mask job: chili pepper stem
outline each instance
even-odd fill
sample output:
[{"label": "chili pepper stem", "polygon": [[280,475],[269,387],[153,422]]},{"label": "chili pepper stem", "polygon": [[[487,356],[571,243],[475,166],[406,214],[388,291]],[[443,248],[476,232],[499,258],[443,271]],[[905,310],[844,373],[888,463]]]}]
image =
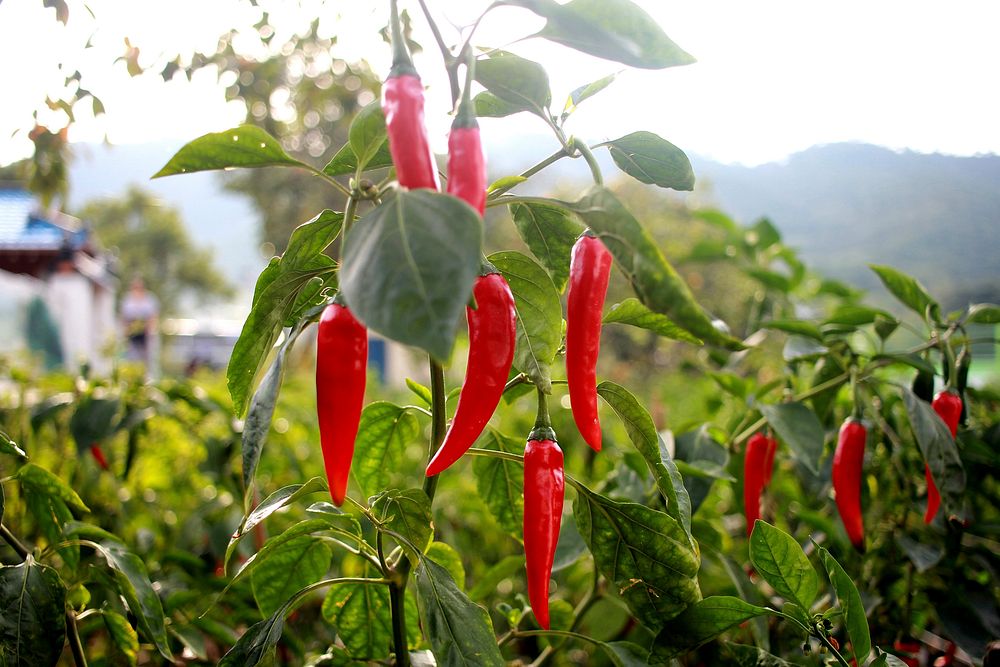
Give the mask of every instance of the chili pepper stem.
[{"label": "chili pepper stem", "polygon": [[65,619],[67,630],[67,639],[73,656],[74,662],[77,667],[87,667],[87,662],[77,624],[77,619],[75,613],[67,609],[65,613]]},{"label": "chili pepper stem", "polygon": [[[395,664],[401,667],[408,667],[409,663],[408,645],[406,638],[405,615],[405,589],[406,583],[405,578],[401,585],[397,583],[391,583],[389,587],[390,607],[392,621],[393,643],[395,655]],[[402,561],[408,564],[409,560],[405,555]]]},{"label": "chili pepper stem", "polygon": [[594,155],[586,143],[576,138],[571,138],[568,142],[568,146],[578,152],[583,156],[591,171],[594,182],[598,185],[603,185],[603,177],[598,163]]}]

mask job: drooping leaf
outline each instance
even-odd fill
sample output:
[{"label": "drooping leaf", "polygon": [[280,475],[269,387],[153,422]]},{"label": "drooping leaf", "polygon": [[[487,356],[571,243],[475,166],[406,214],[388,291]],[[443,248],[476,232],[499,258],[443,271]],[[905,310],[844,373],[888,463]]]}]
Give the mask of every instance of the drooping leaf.
[{"label": "drooping leaf", "polygon": [[139,639],[135,630],[129,623],[126,617],[108,609],[103,609],[101,615],[117,655],[126,665],[136,666],[140,647]]},{"label": "drooping leaf", "polygon": [[372,496],[388,486],[390,472],[399,468],[405,446],[416,439],[420,432],[420,425],[415,415],[400,407],[388,402],[378,401],[368,405],[363,410],[359,427],[351,473],[365,496]]},{"label": "drooping leaf", "polygon": [[818,547],[819,556],[826,570],[842,611],[844,624],[851,642],[855,660],[860,664],[864,664],[871,650],[871,639],[863,601],[853,581],[825,547]]},{"label": "drooping leaf", "polygon": [[0,566],[0,634],[0,661],[12,667],[47,667],[56,665],[64,647],[66,634],[65,617],[66,588],[53,568],[40,564],[29,554],[25,561],[15,566]]},{"label": "drooping leaf", "polygon": [[[490,456],[479,456],[474,459],[473,466],[477,486],[478,496],[486,505],[493,517],[508,534],[520,541],[523,533],[523,467],[517,463]],[[487,428],[477,441],[476,447],[518,454],[523,454],[524,444],[521,440],[507,436],[491,428]]]},{"label": "drooping leaf", "polygon": [[923,286],[914,278],[892,267],[881,265],[870,265],[871,269],[876,273],[888,291],[902,303],[910,308],[923,318],[929,317],[936,320],[940,314],[940,308],[936,301],[931,297]]},{"label": "drooping leaf", "polygon": [[542,66],[537,63],[506,52],[501,52],[491,57],[477,60],[475,68],[475,79],[505,105],[500,108],[506,110],[529,111],[543,117],[551,102],[551,93],[547,74]]},{"label": "drooping leaf", "polygon": [[324,600],[321,611],[324,618],[336,627],[338,635],[354,659],[363,660],[380,660],[389,656],[392,640],[392,630],[388,586],[356,583],[337,583],[330,588]]},{"label": "drooping leaf", "polygon": [[75,512],[79,514],[86,513],[90,511],[76,492],[60,478],[46,469],[32,463],[28,463],[19,469],[16,476],[26,495],[40,495],[51,496],[59,499]]},{"label": "drooping leaf", "polygon": [[557,290],[562,292],[567,282],[572,249],[583,228],[565,209],[558,206],[535,203],[519,204],[511,205],[510,209],[516,227],[521,237],[533,254],[547,270]]},{"label": "drooping leaf", "polygon": [[815,474],[819,474],[819,460],[822,453],[824,438],[824,430],[815,413],[802,403],[793,402],[769,405],[758,405],[759,409],[771,427],[775,430],[782,441],[789,445],[796,458]]},{"label": "drooping leaf", "polygon": [[561,339],[562,308],[559,295],[550,277],[541,266],[525,255],[512,251],[492,253],[488,259],[506,279],[514,297],[517,320],[514,367],[528,375],[534,384],[547,393],[551,392],[550,364],[554,361]]},{"label": "drooping leaf", "polygon": [[930,468],[935,484],[941,496],[941,502],[946,516],[963,518],[965,514],[964,503],[964,493],[966,485],[966,474],[955,441],[946,425],[929,404],[916,397],[911,390],[905,387],[900,387],[903,399],[914,435],[925,461]]},{"label": "drooping leaf", "polygon": [[254,597],[263,615],[268,616],[280,609],[287,599],[297,591],[323,577],[330,565],[332,554],[330,548],[325,542],[310,535],[301,535],[285,541],[268,553],[267,557],[253,570],[251,577]]},{"label": "drooping leaf", "polygon": [[622,597],[639,620],[650,629],[659,629],[667,621],[677,616],[688,606],[702,598],[697,578],[700,558],[692,549],[687,536],[679,522],[669,515],[635,503],[619,502],[598,494],[578,488],[577,500],[574,504],[574,514],[579,531],[594,557],[596,566]]},{"label": "drooping leaf", "polygon": [[736,597],[724,596],[710,596],[688,607],[677,617],[665,625],[654,641],[652,655],[659,661],[669,661],[699,647],[731,628],[746,621],[768,613],[766,608],[750,604]]},{"label": "drooping leaf", "polygon": [[755,524],[750,539],[750,561],[759,574],[774,588],[776,592],[788,601],[796,604],[807,612],[815,599],[819,589],[819,578],[800,545],[789,535],[769,524],[758,519]]},{"label": "drooping leaf", "polygon": [[690,161],[685,153],[675,145],[651,132],[639,131],[602,144],[607,146],[616,165],[626,173],[641,182],[680,191],[690,191],[694,189],[695,177]]},{"label": "drooping leaf", "polygon": [[273,166],[295,166],[309,169],[308,166],[293,158],[284,151],[277,140],[262,129],[251,125],[243,125],[226,131],[206,134],[190,142],[180,149],[152,178],[209,170],[214,170],[241,167],[246,168]]},{"label": "drooping leaf", "polygon": [[466,573],[461,558],[456,550],[448,544],[443,542],[432,541],[427,550],[425,555],[439,565],[445,568],[455,582],[459,589],[465,589]]},{"label": "drooping leaf", "polygon": [[458,198],[424,189],[398,192],[356,222],[346,240],[340,283],[342,293],[353,314],[368,327],[393,340],[421,348],[440,361],[446,361],[451,353],[460,319],[479,271],[483,229],[479,213]]},{"label": "drooping leaf", "polygon": [[635,298],[630,297],[617,304],[613,304],[603,319],[603,323],[621,323],[652,331],[662,337],[688,342],[697,345],[701,345],[702,341],[675,324],[666,316],[652,311]]},{"label": "drooping leaf", "polygon": [[456,585],[448,571],[430,559],[422,558],[414,571],[421,621],[439,667],[471,666],[502,667],[506,664],[497,646],[491,621],[486,610],[472,602]]},{"label": "drooping leaf", "polygon": [[782,331],[793,334],[806,337],[822,343],[824,339],[823,333],[816,325],[809,321],[803,320],[771,320],[761,324],[762,328]]}]

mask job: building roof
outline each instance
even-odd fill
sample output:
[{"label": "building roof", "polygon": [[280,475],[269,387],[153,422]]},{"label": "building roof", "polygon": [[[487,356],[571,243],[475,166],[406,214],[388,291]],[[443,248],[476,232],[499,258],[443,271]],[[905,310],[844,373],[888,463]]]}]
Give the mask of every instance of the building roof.
[{"label": "building roof", "polygon": [[67,246],[72,249],[81,249],[89,239],[89,230],[79,219],[56,211],[44,212],[39,211],[36,198],[30,193],[19,187],[5,187],[0,184],[0,250],[16,249],[21,250],[57,250]]}]

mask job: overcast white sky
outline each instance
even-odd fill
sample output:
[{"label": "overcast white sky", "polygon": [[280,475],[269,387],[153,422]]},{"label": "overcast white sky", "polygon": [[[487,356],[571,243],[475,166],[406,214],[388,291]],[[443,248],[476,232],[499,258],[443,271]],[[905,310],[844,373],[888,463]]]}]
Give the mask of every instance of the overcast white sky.
[{"label": "overcast white sky", "polygon": [[[898,0],[818,2],[795,0],[701,0],[683,3],[670,0],[637,0],[680,46],[699,59],[696,65],[657,71],[628,70],[605,92],[581,106],[568,130],[595,142],[640,129],[655,131],[687,151],[724,161],[756,164],[781,158],[812,145],[842,141],[863,141],[893,148],[964,155],[1000,152],[1000,41],[994,36],[1000,21],[1000,3],[977,0]],[[71,0],[71,25],[64,29],[37,0],[3,0],[0,6],[0,58],[3,86],[0,90],[0,165],[25,156],[30,149],[24,130],[31,129],[31,114],[63,80],[56,63],[70,57],[105,103],[109,114],[96,122],[81,108],[71,141],[95,141],[106,135],[115,143],[188,139],[232,126],[243,118],[242,105],[227,105],[211,71],[188,83],[182,76],[166,85],[156,74],[130,79],[122,62],[109,70],[107,64],[123,53],[126,35],[149,57],[191,48],[212,49],[217,37],[233,24],[252,23],[233,0],[90,0],[96,25],[78,0]],[[348,59],[365,56],[378,71],[386,72],[390,53],[374,32],[387,20],[387,2],[331,1],[322,16],[328,33],[339,35],[339,56]],[[557,107],[571,89],[622,68],[619,64],[593,59],[538,39],[510,45],[517,54],[541,61],[549,71]],[[428,117],[436,147],[442,150],[447,126],[447,91],[430,37],[423,31],[416,36],[429,50],[416,62],[430,88]],[[542,22],[525,10],[505,8],[490,14],[477,35],[476,44],[502,47],[514,35],[527,35]],[[486,3],[472,0],[430,0],[444,26],[468,24]],[[521,114],[512,127],[539,130],[538,120]],[[75,56],[95,26],[98,30],[84,60]],[[400,0],[401,6],[418,16],[416,0]],[[298,18],[307,23],[319,9]]]}]

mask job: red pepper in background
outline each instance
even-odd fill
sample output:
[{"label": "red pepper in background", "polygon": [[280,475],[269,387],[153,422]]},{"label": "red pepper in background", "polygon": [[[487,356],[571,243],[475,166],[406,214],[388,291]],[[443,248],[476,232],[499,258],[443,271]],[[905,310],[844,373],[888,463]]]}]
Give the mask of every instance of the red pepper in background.
[{"label": "red pepper in background", "polygon": [[324,309],[318,326],[316,372],[317,409],[323,457],[332,499],[338,507],[344,502],[352,459],[362,410],[366,382],[368,341],[366,328],[342,304],[334,303]]},{"label": "red pepper in background", "polygon": [[[743,493],[744,509],[746,520],[746,532],[749,539],[756,520],[760,518],[760,496],[770,476],[766,468],[771,448],[770,440],[774,440],[761,433],[754,433],[747,442],[744,461]],[[772,452],[770,461],[774,461]]]},{"label": "red pepper in background", "polygon": [[[934,397],[931,406],[946,424],[953,438],[956,436],[958,424],[962,413],[963,403],[959,395],[950,390],[943,390]],[[925,524],[931,523],[939,510],[941,499],[928,464],[925,463],[925,476],[928,488],[928,501],[924,519]]]},{"label": "red pepper in background", "polygon": [[108,470],[109,466],[102,449],[98,443],[94,443],[88,448],[91,454],[101,469]]},{"label": "red pepper in background", "polygon": [[527,582],[530,605],[540,626],[545,629],[550,628],[548,596],[551,572],[559,536],[564,499],[563,453],[555,441],[555,435],[550,427],[535,428],[529,436],[524,453],[524,497],[523,538],[526,557]]},{"label": "red pepper in background", "polygon": [[766,458],[764,465],[764,486],[766,487],[771,481],[776,451],[778,444],[777,440],[771,436],[766,436],[768,446]]},{"label": "red pepper in background", "polygon": [[850,541],[858,551],[864,551],[864,533],[861,502],[861,487],[863,475],[863,461],[867,434],[867,430],[861,421],[850,417],[841,425],[832,465],[832,479],[838,511]]},{"label": "red pepper in background", "polygon": [[424,89],[411,60],[399,28],[397,5],[394,0],[391,4],[392,17],[390,24],[392,28],[393,63],[389,76],[384,84],[382,106],[384,113],[390,152],[400,185],[410,189],[425,188],[438,190],[437,168],[428,140],[424,120]]},{"label": "red pepper in background", "polygon": [[566,361],[568,387],[573,417],[584,440],[596,451],[600,451],[602,440],[597,408],[596,367],[600,345],[603,306],[608,286],[612,257],[601,241],[588,231],[577,240],[572,251],[567,297]]},{"label": "red pepper in background", "polygon": [[516,318],[513,296],[505,279],[499,273],[490,273],[477,279],[473,291],[477,309],[467,308],[470,344],[466,376],[462,386],[454,418],[441,446],[428,465],[426,473],[429,477],[440,473],[460,458],[479,436],[494,412],[502,396],[512,363],[515,348]]}]

